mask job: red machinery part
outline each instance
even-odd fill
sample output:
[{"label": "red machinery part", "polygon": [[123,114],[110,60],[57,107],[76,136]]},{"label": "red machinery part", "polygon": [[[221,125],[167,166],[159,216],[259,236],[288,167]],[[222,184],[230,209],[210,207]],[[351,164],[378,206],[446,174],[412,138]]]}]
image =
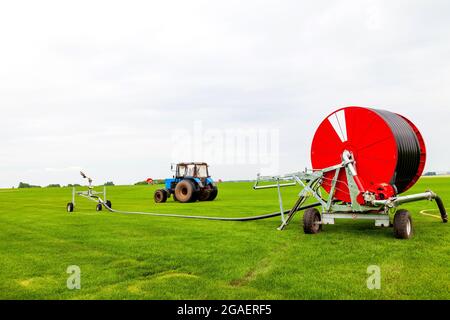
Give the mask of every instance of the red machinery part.
[{"label": "red machinery part", "polygon": [[[350,151],[356,161],[355,166],[357,171],[358,183],[364,189],[359,191],[369,191],[375,193],[378,199],[383,199],[404,192],[413,186],[421,175],[425,166],[426,150],[423,138],[416,126],[410,121],[404,117],[388,111],[357,107],[346,107],[333,112],[321,123],[316,132],[312,143],[311,154],[312,165],[313,169],[318,170],[333,166],[342,162],[342,155],[345,150]],[[336,187],[335,198],[345,202],[351,202],[345,171],[341,170]],[[325,173],[323,186],[326,191],[330,192],[334,172]]]}]

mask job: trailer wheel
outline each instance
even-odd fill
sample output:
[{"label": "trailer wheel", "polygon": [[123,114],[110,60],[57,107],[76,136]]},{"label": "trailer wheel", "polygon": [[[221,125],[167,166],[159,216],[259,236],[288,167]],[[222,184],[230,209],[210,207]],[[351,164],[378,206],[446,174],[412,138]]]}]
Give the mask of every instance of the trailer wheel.
[{"label": "trailer wheel", "polygon": [[167,201],[167,197],[168,197],[167,191],[163,189],[160,189],[155,191],[154,198],[155,203],[163,203]]},{"label": "trailer wheel", "polygon": [[303,229],[305,234],[315,234],[319,233],[322,229],[321,218],[320,212],[315,208],[310,208],[305,210],[303,218]]},{"label": "trailer wheel", "polygon": [[102,207],[103,209],[102,204],[98,203],[100,204],[97,204],[96,208],[96,212],[97,210],[98,212],[103,210],[102,209]]},{"label": "trailer wheel", "polygon": [[74,204],[71,202],[67,204],[67,212],[72,213],[74,210]]},{"label": "trailer wheel", "polygon": [[175,195],[178,201],[182,203],[192,202],[196,201],[198,196],[196,192],[195,191],[195,187],[192,181],[188,180],[183,180],[177,184],[175,190]]},{"label": "trailer wheel", "polygon": [[211,191],[209,196],[208,201],[212,201],[216,199],[218,195],[218,191],[217,187],[214,187],[212,191]]},{"label": "trailer wheel", "polygon": [[107,208],[112,209],[112,204],[110,200],[107,200],[106,203],[105,202]]},{"label": "trailer wheel", "polygon": [[402,209],[397,211],[394,217],[394,234],[396,238],[401,239],[410,239],[412,236],[413,232],[411,215],[409,211]]}]

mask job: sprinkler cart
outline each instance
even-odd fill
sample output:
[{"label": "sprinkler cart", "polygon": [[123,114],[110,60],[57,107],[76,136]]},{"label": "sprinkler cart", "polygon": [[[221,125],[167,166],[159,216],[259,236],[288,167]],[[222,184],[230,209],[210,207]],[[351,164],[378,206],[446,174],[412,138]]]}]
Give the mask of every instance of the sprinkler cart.
[{"label": "sprinkler cart", "polygon": [[[89,177],[84,173],[80,172],[81,176],[85,179],[87,179],[89,184],[88,186],[88,190],[84,191],[76,191],[76,187],[73,187],[72,192],[72,201],[67,204],[67,212],[71,213],[74,211],[76,202],[75,200],[76,196],[79,196],[89,200],[97,203],[96,207],[96,211],[102,211],[102,205],[105,205],[106,208],[112,208],[112,204],[110,200],[102,200],[106,198],[106,186],[103,187],[103,192],[99,192],[95,191],[92,185],[93,179]],[[103,196],[103,199],[99,196]]]}]

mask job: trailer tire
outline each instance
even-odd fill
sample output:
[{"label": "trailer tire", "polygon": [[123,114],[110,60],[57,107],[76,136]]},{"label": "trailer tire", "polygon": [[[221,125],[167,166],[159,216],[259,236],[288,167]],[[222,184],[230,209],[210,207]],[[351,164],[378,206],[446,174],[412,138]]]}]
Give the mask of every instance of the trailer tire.
[{"label": "trailer tire", "polygon": [[211,191],[209,196],[208,201],[212,201],[216,199],[218,195],[218,191],[217,187],[214,187],[212,191]]},{"label": "trailer tire", "polygon": [[102,205],[100,202],[98,205],[97,203],[96,210],[98,212],[102,211],[103,206]]},{"label": "trailer tire", "polygon": [[303,229],[305,234],[315,234],[319,233],[322,229],[322,224],[318,224],[321,222],[321,216],[319,211],[315,208],[310,208],[305,210],[303,218]]},{"label": "trailer tire", "polygon": [[66,209],[67,207],[67,212],[70,213],[72,213],[74,210],[74,205],[71,201],[69,204],[68,202]]},{"label": "trailer tire", "polygon": [[155,191],[154,198],[155,203],[165,203],[167,200],[168,195],[167,191],[163,189],[160,189]]},{"label": "trailer tire", "polygon": [[197,200],[198,196],[198,192],[196,192],[196,189],[193,182],[189,180],[183,180],[177,184],[175,188],[175,195],[178,201],[182,203],[193,202]]},{"label": "trailer tire", "polygon": [[402,209],[397,211],[394,217],[394,234],[396,238],[401,239],[410,239],[412,236],[413,232],[411,215],[409,211]]}]

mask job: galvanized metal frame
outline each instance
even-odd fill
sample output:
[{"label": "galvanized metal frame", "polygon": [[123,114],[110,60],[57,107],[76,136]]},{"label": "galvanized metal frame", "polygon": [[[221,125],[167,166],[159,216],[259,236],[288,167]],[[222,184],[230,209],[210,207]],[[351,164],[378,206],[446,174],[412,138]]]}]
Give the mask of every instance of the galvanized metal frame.
[{"label": "galvanized metal frame", "polygon": [[[101,204],[103,203],[102,199],[106,199],[106,186],[104,186],[102,192],[98,192],[92,189],[94,188],[90,187],[89,187],[87,191],[76,191],[76,187],[73,187],[72,196],[72,202],[75,207],[75,200],[76,196],[80,196],[96,203]],[[102,198],[101,197],[99,197],[101,194]]]},{"label": "galvanized metal frame", "polygon": [[[281,215],[281,224],[278,230],[283,230],[289,223],[297,211],[298,207],[302,206],[308,199],[312,197],[316,199],[322,208],[321,213],[322,219],[321,224],[334,224],[336,219],[357,219],[374,220],[376,226],[390,227],[390,212],[395,210],[399,205],[410,202],[436,199],[437,195],[431,191],[423,193],[405,196],[397,196],[384,200],[377,200],[358,188],[357,180],[357,171],[355,165],[355,160],[350,152],[344,151],[341,163],[321,170],[310,170],[277,176],[264,176],[258,175],[253,188],[256,190],[276,188],[278,192],[278,199],[281,212],[284,212],[281,188],[286,187],[290,187],[298,185],[302,188],[298,196],[297,202],[286,217],[285,213]],[[341,203],[334,198],[339,175],[341,170],[345,170],[348,189],[352,203]],[[326,178],[326,174],[334,171],[334,175],[331,181],[331,187],[327,199],[322,198],[321,187]],[[364,193],[365,205],[359,204],[358,199]],[[274,184],[262,184],[265,182],[274,182]]]},{"label": "galvanized metal frame", "polygon": [[[72,203],[74,207],[76,204],[76,196],[79,196],[89,200],[97,203],[98,204],[103,204],[106,199],[106,186],[103,187],[103,191],[101,192],[95,191],[93,186],[92,185],[93,180],[85,175],[83,172],[80,172],[83,178],[87,179],[89,183],[87,191],[76,191],[76,187],[74,186],[72,190]],[[104,200],[100,197],[99,198],[100,194],[102,196]]]}]

